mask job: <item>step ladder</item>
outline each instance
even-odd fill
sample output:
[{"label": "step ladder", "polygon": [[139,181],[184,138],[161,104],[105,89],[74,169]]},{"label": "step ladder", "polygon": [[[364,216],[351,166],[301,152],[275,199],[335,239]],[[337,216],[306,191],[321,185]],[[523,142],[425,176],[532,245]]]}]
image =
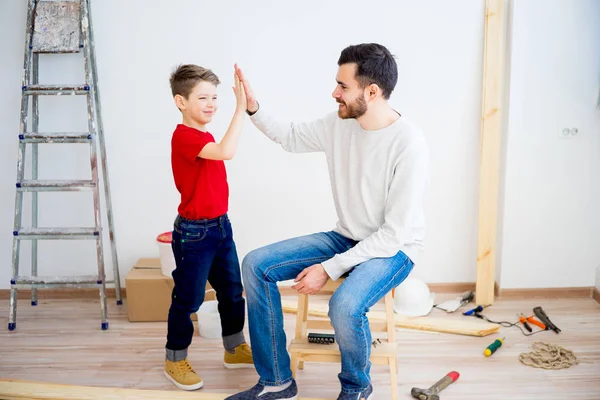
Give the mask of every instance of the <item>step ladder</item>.
[{"label": "step ladder", "polygon": [[[114,282],[117,304],[122,304],[109,181],[95,56],[90,4],[88,0],[62,1],[28,0],[25,43],[17,169],[14,227],[13,234],[12,269],[8,330],[16,329],[17,299],[18,289],[32,289],[32,306],[37,305],[37,288],[99,288],[102,330],[108,329],[106,298],[106,285]],[[38,276],[38,240],[96,240],[97,274],[77,276]],[[81,228],[38,227],[38,193],[51,191],[93,191],[94,226]],[[90,147],[91,180],[38,180],[38,144],[87,143]],[[39,96],[53,96],[78,95],[87,96],[88,132],[39,132]],[[76,53],[83,52],[85,75],[85,83],[73,85],[39,85],[39,53],[57,54]],[[106,282],[105,275],[98,170],[98,154],[101,160],[114,275],[114,281]],[[32,240],[31,276],[19,275],[20,245],[22,240]],[[22,227],[23,201],[24,192],[32,192],[32,227]],[[31,145],[31,179],[25,179],[25,157],[27,145]],[[31,130],[28,130],[29,106],[31,97]]]}]

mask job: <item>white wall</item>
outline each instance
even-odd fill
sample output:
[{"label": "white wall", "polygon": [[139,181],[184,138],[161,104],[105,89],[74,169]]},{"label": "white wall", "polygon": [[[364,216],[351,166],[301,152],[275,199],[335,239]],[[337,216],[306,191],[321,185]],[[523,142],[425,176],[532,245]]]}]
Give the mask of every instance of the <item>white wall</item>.
[{"label": "white wall", "polygon": [[[579,0],[572,2],[557,0],[514,0],[512,4],[512,39],[510,60],[510,104],[506,158],[501,287],[505,288],[593,286],[595,269],[600,263],[600,109],[596,108],[600,86],[600,2],[593,0]],[[563,127],[578,127],[579,135],[571,139],[560,138],[559,133]]]},{"label": "white wall", "polygon": [[[171,132],[180,118],[169,95],[168,74],[177,63],[191,62],[212,68],[224,81],[220,89],[221,107],[211,130],[219,138],[226,128],[233,110],[232,63],[239,62],[251,79],[263,107],[280,117],[301,120],[317,118],[335,107],[331,94],[340,50],[349,44],[371,41],[385,43],[398,58],[400,79],[391,101],[398,110],[423,128],[431,149],[431,181],[426,204],[428,231],[426,254],[416,273],[430,283],[475,281],[477,227],[478,175],[484,16],[484,1],[457,2],[435,1],[374,1],[366,9],[361,1],[328,2],[224,1],[211,3],[209,8],[194,0],[168,2],[94,0],[93,16],[121,274],[123,278],[138,257],[157,255],[155,235],[170,229],[179,199],[171,177],[169,144]],[[248,123],[237,157],[227,164],[231,193],[230,211],[241,258],[252,249],[288,237],[333,228],[336,219],[323,156],[286,154]],[[0,82],[0,218],[0,288],[9,288],[16,157],[25,11],[24,3],[3,1],[0,22],[1,45]],[[509,184],[525,164],[544,170],[548,156],[538,151],[528,151],[528,158],[515,158],[521,147],[509,143],[507,195],[503,258],[511,265],[518,264],[513,253],[524,254],[517,241],[510,241],[527,223],[513,223],[523,202],[515,194],[528,198],[540,190],[535,186]],[[93,243],[61,242],[53,245],[40,243],[40,275],[88,273],[95,268]],[[91,224],[91,195],[42,193],[40,222],[48,226],[58,224],[83,225]],[[87,154],[83,146],[41,147],[41,178],[85,177],[88,170]],[[41,115],[42,130],[85,129],[83,99],[43,99]],[[569,92],[562,100],[569,108],[564,123],[577,119],[585,136],[571,142],[576,162],[587,156],[590,147],[577,148],[599,125],[597,117],[586,125],[578,116],[587,105],[579,92]],[[82,71],[70,66],[79,56],[45,56],[42,61],[42,78],[46,83],[82,80]],[[593,285],[593,267],[582,265],[570,272],[579,285]],[[532,30],[545,27],[533,6],[521,9]],[[553,265],[545,286],[563,286],[559,265]],[[568,209],[578,216],[575,228],[591,233],[591,220],[578,218],[583,211]],[[538,103],[552,94],[531,89],[524,93]],[[535,137],[542,134],[541,124],[531,121],[533,129],[520,134]],[[583,89],[598,87],[598,75],[584,78]],[[558,15],[576,6],[566,0],[556,4]],[[565,171],[565,181],[577,181],[582,171]],[[528,65],[534,55],[525,50],[517,65]],[[587,252],[586,263],[600,263],[600,255]],[[538,284],[536,276],[517,281],[527,287]],[[510,281],[511,268],[504,267],[502,279]],[[559,40],[563,32],[546,30],[547,34]],[[572,40],[582,42],[582,26]],[[577,5],[590,8],[592,1],[578,1]],[[22,272],[29,273],[26,256]],[[595,59],[597,72],[598,47],[596,39]],[[511,138],[517,126],[511,121]],[[548,143],[556,142],[555,136],[546,138]],[[549,203],[561,200],[553,196]]]}]

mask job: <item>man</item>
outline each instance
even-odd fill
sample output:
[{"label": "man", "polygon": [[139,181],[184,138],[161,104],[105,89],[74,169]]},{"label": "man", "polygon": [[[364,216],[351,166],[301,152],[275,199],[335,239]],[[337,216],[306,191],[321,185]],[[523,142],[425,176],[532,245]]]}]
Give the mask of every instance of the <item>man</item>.
[{"label": "man", "polygon": [[326,155],[336,210],[339,219],[335,230],[286,240],[250,252],[243,261],[242,271],[247,297],[250,333],[255,366],[260,378],[258,384],[247,391],[231,396],[229,400],[259,399],[264,400],[298,399],[298,389],[291,375],[290,360],[286,347],[281,301],[276,282],[295,278],[294,289],[303,294],[316,294],[329,279],[336,280],[347,273],[346,279],[332,296],[329,305],[329,315],[341,353],[341,391],[337,400],[372,398],[373,389],[370,379],[370,362],[371,336],[366,312],[408,276],[423,245],[425,230],[423,198],[427,180],[428,148],[420,130],[387,104],[397,82],[397,64],[387,48],[378,44],[370,43],[350,46],[343,50],[338,60],[337,85],[332,95],[338,104],[338,110],[316,121],[307,123],[281,123],[270,117],[259,105],[248,81],[240,69],[235,69],[246,90],[248,113],[256,127],[286,150],[292,152],[322,152]]}]

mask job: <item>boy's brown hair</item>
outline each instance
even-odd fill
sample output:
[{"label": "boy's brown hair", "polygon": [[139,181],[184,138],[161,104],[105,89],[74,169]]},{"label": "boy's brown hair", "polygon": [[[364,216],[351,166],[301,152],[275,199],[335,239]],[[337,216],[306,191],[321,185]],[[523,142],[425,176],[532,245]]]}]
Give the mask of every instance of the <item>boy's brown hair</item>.
[{"label": "boy's brown hair", "polygon": [[203,81],[210,82],[216,86],[221,83],[216,74],[210,70],[194,64],[184,64],[178,66],[173,72],[170,77],[170,84],[173,96],[180,95],[186,99],[188,98],[192,90],[198,82]]}]

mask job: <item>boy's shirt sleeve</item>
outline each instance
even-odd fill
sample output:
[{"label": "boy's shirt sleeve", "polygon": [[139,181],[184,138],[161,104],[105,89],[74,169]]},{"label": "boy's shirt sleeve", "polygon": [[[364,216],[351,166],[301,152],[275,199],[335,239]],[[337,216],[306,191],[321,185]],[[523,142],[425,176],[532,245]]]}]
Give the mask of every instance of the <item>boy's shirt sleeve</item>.
[{"label": "boy's shirt sleeve", "polygon": [[187,132],[178,132],[174,134],[172,143],[174,151],[182,155],[187,161],[194,162],[206,144],[214,141],[213,136],[206,132]]}]

